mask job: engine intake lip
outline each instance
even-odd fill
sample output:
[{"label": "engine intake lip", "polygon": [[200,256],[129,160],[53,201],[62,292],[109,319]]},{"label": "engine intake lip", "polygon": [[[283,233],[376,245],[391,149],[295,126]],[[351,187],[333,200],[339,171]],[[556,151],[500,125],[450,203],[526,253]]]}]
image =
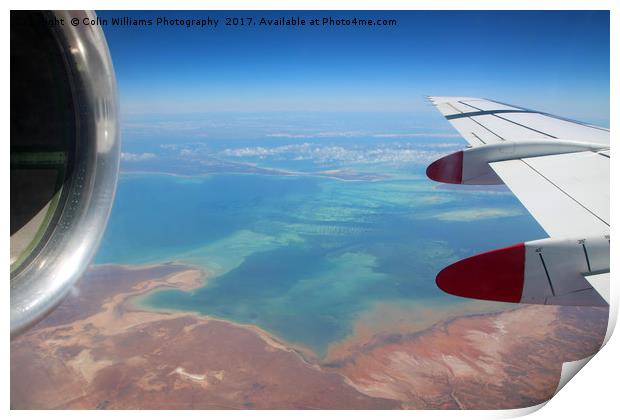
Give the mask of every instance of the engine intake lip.
[{"label": "engine intake lip", "polygon": [[[101,29],[96,26],[73,26],[67,24],[50,27],[51,33],[55,38],[65,62],[65,66],[71,82],[71,97],[75,130],[75,147],[70,154],[70,172],[64,180],[60,198],[44,236],[28,257],[11,274],[11,337],[17,335],[40,320],[58,305],[84,271],[93,257],[102,238],[113,203],[117,181],[120,156],[120,139],[118,123],[118,104],[114,71],[105,37]],[[19,12],[24,13],[42,13],[45,20],[62,19],[67,23],[73,19],[96,18],[94,12],[76,11],[57,11],[53,12]]]}]

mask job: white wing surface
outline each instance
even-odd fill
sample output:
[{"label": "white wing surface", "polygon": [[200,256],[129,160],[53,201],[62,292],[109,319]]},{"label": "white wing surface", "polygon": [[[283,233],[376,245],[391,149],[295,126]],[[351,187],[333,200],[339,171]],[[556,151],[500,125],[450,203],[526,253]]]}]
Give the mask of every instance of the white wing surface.
[{"label": "white wing surface", "polygon": [[480,98],[460,97],[429,97],[431,101],[471,146],[442,158],[430,165],[426,174],[435,181],[460,184],[506,184],[545,230],[551,238],[529,242],[471,257],[453,264],[440,272],[437,278],[438,286],[449,293],[475,298],[530,303],[606,306],[606,301],[588,279],[609,279],[609,263],[609,235],[610,143],[609,130],[529,109]]}]

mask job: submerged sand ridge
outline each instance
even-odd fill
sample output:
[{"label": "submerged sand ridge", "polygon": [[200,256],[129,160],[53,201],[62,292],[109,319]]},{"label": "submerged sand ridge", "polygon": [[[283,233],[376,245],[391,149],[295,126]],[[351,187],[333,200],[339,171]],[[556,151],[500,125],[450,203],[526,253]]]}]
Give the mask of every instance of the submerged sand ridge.
[{"label": "submerged sand ridge", "polygon": [[290,345],[260,328],[187,312],[160,311],[135,305],[134,299],[161,287],[190,290],[204,284],[206,277],[200,270],[177,263],[138,267],[108,265],[92,268],[79,283],[76,289],[51,316],[11,343],[11,408],[143,408],[148,409],[233,408],[515,408],[536,404],[550,397],[559,379],[561,362],[582,358],[598,350],[605,333],[607,310],[598,308],[569,308],[529,306],[488,314],[456,317],[421,330],[405,331],[401,325],[398,330],[353,337],[325,360],[319,360],[311,351]]}]

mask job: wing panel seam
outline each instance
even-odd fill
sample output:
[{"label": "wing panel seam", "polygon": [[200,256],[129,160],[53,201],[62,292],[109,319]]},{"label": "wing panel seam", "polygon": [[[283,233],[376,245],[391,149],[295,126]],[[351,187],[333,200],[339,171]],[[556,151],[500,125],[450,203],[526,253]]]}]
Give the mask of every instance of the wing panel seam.
[{"label": "wing panel seam", "polygon": [[523,110],[528,110],[533,111],[545,116],[578,125],[585,127],[607,132],[611,131],[606,128],[586,123],[571,119],[563,117],[540,111],[536,111],[526,108],[494,100],[483,98],[487,101],[497,103],[499,104],[516,108]]},{"label": "wing panel seam", "polygon": [[505,121],[530,130],[549,137],[555,139],[557,139],[557,137],[541,131],[516,122],[500,116],[496,115],[493,114],[494,117],[501,119]]},{"label": "wing panel seam", "polygon": [[518,159],[530,168],[536,173],[556,188],[576,203],[580,206],[599,220],[609,227],[611,225],[593,212],[587,207],[582,204],[581,202],[576,199],[563,189],[552,181],[539,171],[523,159]]},{"label": "wing panel seam", "polygon": [[448,102],[446,102],[446,106],[447,105],[453,109],[460,114],[464,113],[450,103]]},{"label": "wing panel seam", "polygon": [[469,119],[482,127],[497,137],[502,141],[506,141],[506,139],[497,134],[487,127],[482,124],[471,117],[468,117]]},{"label": "wing panel seam", "polygon": [[[483,114],[486,115],[491,115],[497,118],[501,119],[505,121],[530,130],[549,137],[556,139],[558,138],[549,134],[527,126],[497,115],[495,113]],[[542,114],[536,111],[528,110],[522,108],[518,109],[520,110],[512,110],[512,112],[528,112]],[[458,102],[462,104],[477,109],[482,112],[485,111],[480,108],[476,107],[463,102],[462,100]],[[511,105],[504,104],[504,105],[511,106]],[[452,117],[455,118],[457,117]]]},{"label": "wing panel seam", "polygon": [[473,136],[483,144],[485,145],[488,144],[477,135],[473,132],[470,132],[472,136]]}]

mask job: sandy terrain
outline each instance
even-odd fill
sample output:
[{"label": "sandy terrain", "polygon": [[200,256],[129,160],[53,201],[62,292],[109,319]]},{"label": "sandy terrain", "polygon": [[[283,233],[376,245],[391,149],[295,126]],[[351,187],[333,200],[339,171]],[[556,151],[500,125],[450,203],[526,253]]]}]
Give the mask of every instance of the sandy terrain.
[{"label": "sandy terrain", "polygon": [[600,308],[557,307],[532,305],[495,314],[466,316],[440,323],[429,329],[413,334],[386,334],[377,336],[370,342],[357,346],[348,357],[331,361],[330,366],[347,377],[351,384],[365,394],[402,401],[405,408],[466,408],[489,409],[525,407],[540,403],[550,398],[558,384],[562,362],[581,359],[594,353],[600,348],[606,329],[607,310]]},{"label": "sandy terrain", "polygon": [[154,312],[140,309],[130,304],[131,298],[161,287],[177,287],[187,290],[202,285],[203,275],[200,271],[170,264],[157,272],[157,267],[148,267],[139,270],[120,267],[100,267],[90,271],[80,283],[78,291],[65,300],[53,318],[44,322],[11,343],[11,408],[148,408],[152,409],[229,408],[398,408],[399,402],[365,395],[346,383],[342,376],[307,362],[297,349],[290,348],[257,327],[240,325],[193,314],[178,312]]},{"label": "sandy terrain", "polygon": [[168,312],[148,310],[131,303],[134,298],[160,287],[173,287],[188,290],[204,285],[205,275],[200,270],[176,264],[138,267],[100,266],[89,271],[75,290],[51,316],[11,343],[11,408],[148,408],[152,409],[239,408],[517,408],[535,404],[550,397],[559,379],[561,362],[585,357],[598,349],[605,332],[607,313],[604,309],[525,306],[490,314],[463,316],[425,326],[406,322],[394,323],[395,329],[376,322],[391,309],[384,307],[360,320],[355,327],[353,336],[331,348],[327,360],[319,360],[307,349],[294,348],[256,326],[239,324],[186,312]]}]

